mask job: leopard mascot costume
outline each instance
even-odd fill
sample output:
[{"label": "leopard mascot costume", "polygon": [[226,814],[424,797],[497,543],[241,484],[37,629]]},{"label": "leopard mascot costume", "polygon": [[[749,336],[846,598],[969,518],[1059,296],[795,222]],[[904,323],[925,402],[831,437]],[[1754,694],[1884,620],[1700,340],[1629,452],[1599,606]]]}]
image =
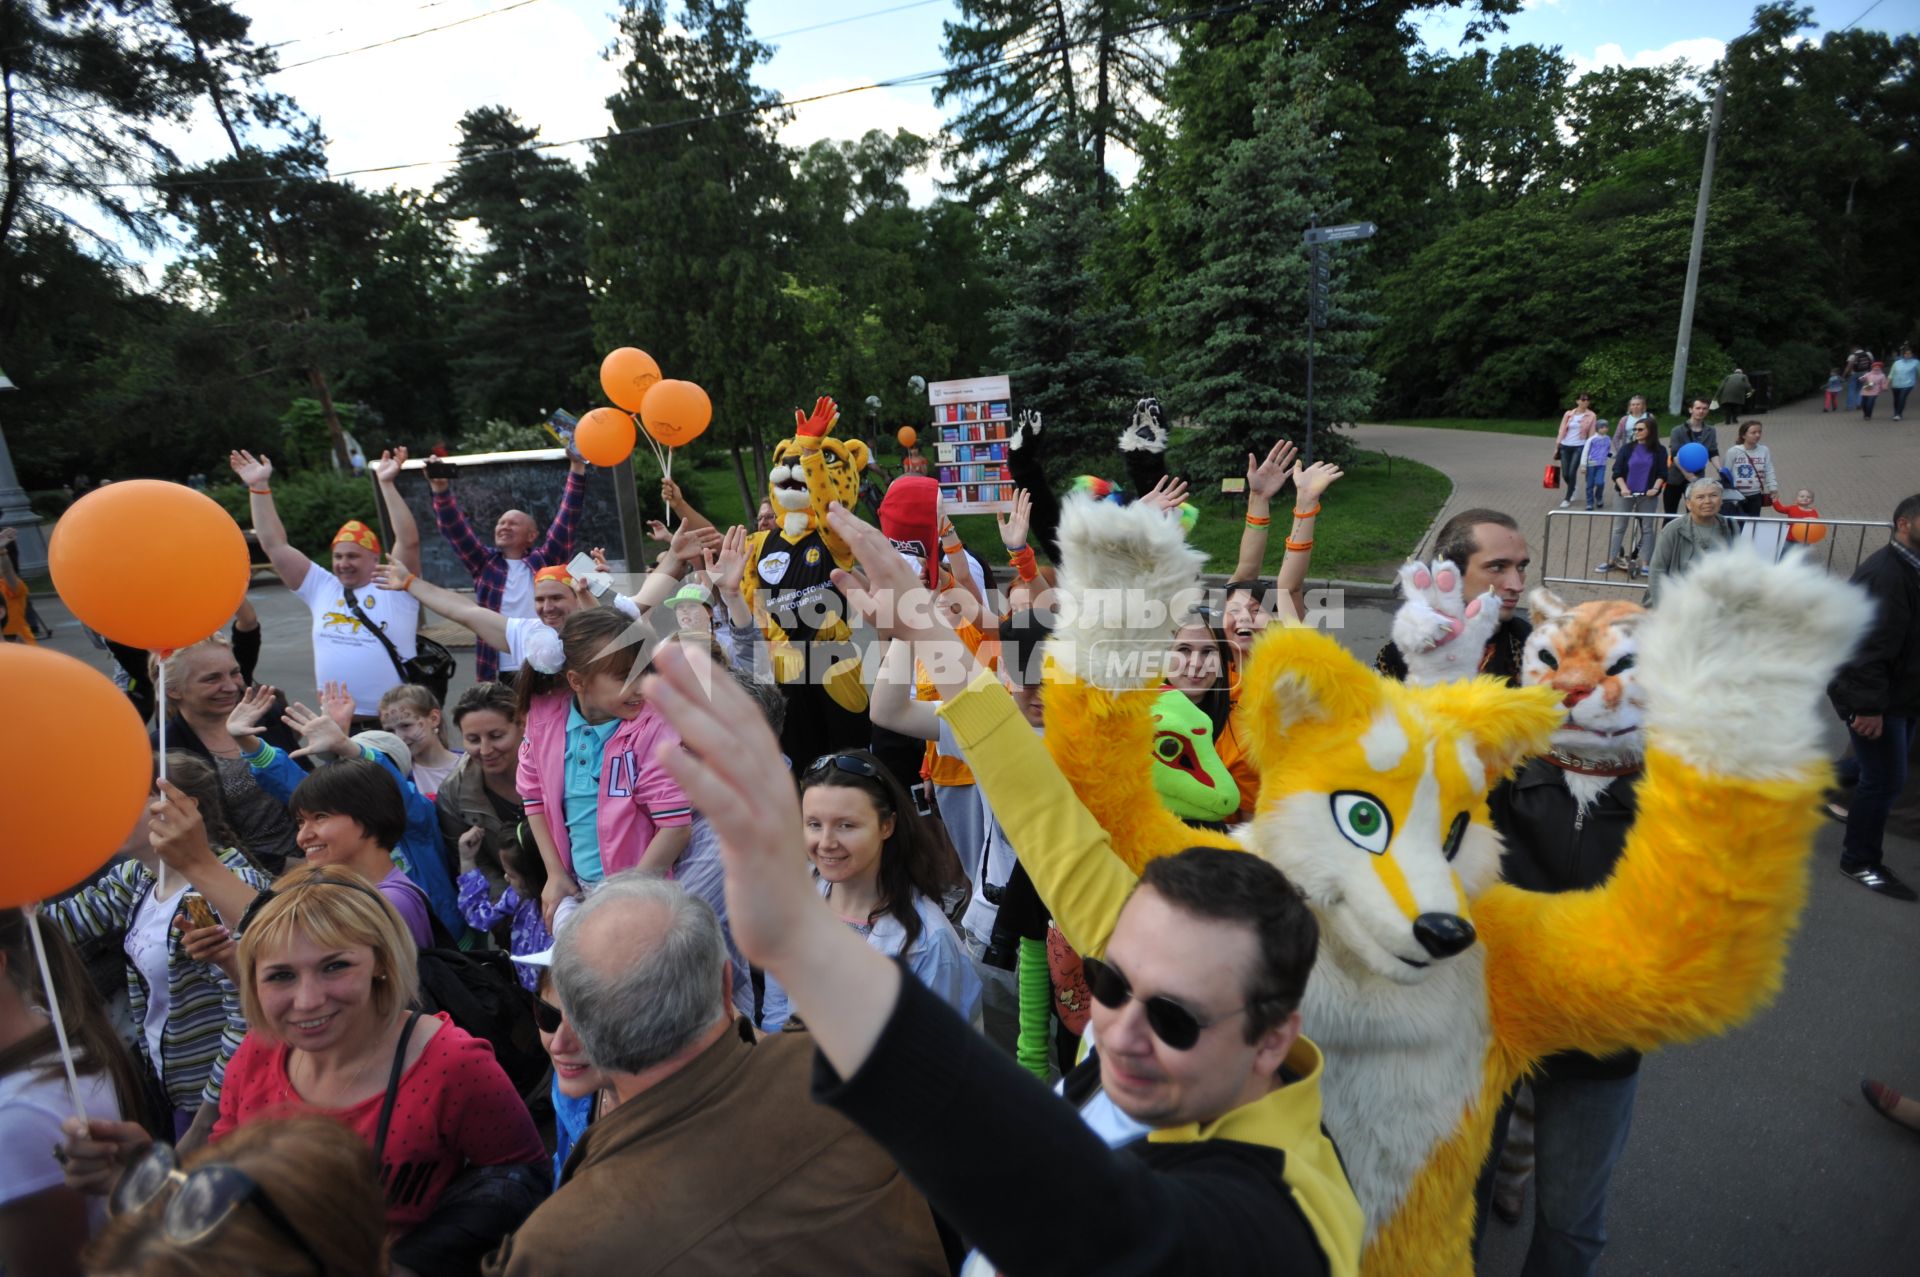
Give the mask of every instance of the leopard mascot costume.
[{"label": "leopard mascot costume", "polygon": [[833,501],[853,510],[870,454],[865,442],[830,437],[840,415],[832,398],[821,397],[810,416],[796,409],[796,434],[774,446],[767,496],[780,525],[752,537],[742,588],[768,645],[774,674],[787,703],[780,744],[793,765],[802,769],[818,756],[839,749],[867,747],[871,733],[866,685],[848,622],[846,601],[831,581],[832,570],[854,566],[851,551],[826,523],[827,508]]}]

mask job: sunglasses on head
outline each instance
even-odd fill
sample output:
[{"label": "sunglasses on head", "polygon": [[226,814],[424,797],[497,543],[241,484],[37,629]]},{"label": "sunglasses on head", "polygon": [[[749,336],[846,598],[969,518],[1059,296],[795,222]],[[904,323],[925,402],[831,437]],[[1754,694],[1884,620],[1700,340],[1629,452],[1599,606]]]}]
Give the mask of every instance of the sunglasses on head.
[{"label": "sunglasses on head", "polygon": [[811,777],[831,769],[838,770],[873,780],[879,776],[880,768],[873,760],[852,753],[837,753],[819,756],[811,763],[804,773],[805,777]]},{"label": "sunglasses on head", "polygon": [[180,1245],[195,1245],[219,1229],[240,1206],[251,1202],[265,1220],[286,1236],[320,1272],[327,1268],[312,1246],[252,1177],[228,1163],[206,1163],[190,1173],[179,1170],[173,1147],[158,1143],[123,1175],[110,1196],[110,1209],[115,1216],[145,1210],[169,1190],[174,1190],[162,1217],[163,1232],[168,1240]]},{"label": "sunglasses on head", "polygon": [[[1191,1011],[1173,999],[1157,995],[1144,1000],[1145,1013],[1150,1028],[1156,1037],[1171,1049],[1182,1051],[1191,1049],[1206,1029],[1246,1012],[1253,1004],[1249,1003],[1212,1021],[1203,1022]],[[1090,993],[1096,1001],[1110,1010],[1118,1010],[1135,997],[1129,982],[1116,970],[1099,960],[1082,957],[1082,965]]]}]

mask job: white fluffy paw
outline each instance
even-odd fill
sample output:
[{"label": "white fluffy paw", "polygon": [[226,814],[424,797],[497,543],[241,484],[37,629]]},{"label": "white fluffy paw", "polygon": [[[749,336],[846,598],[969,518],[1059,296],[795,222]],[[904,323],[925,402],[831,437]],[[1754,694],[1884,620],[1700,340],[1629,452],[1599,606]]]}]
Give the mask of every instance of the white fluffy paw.
[{"label": "white fluffy paw", "polygon": [[1122,452],[1141,451],[1152,453],[1163,453],[1169,440],[1161,407],[1156,397],[1138,399],[1133,418],[1119,439],[1119,447]]},{"label": "white fluffy paw", "polygon": [[1163,677],[1165,654],[1179,625],[1191,607],[1202,601],[1199,573],[1206,556],[1186,545],[1182,523],[1140,503],[1124,507],[1078,494],[1065,501],[1057,531],[1061,554],[1058,583],[1060,622],[1051,641],[1053,656],[1083,681],[1115,691],[1148,685]]},{"label": "white fluffy paw", "polygon": [[1403,601],[1392,622],[1391,637],[1407,665],[1409,684],[1423,685],[1474,677],[1487,643],[1500,622],[1497,596],[1490,591],[1472,600],[1463,599],[1464,573],[1449,560],[1440,560],[1430,565],[1410,559],[1397,575]]},{"label": "white fluffy paw", "polygon": [[1009,451],[1022,449],[1029,435],[1037,438],[1042,431],[1042,414],[1036,410],[1022,409],[1017,417],[1017,424],[1009,442]]},{"label": "white fluffy paw", "polygon": [[1826,756],[1821,729],[1826,686],[1872,622],[1872,603],[1863,592],[1797,555],[1772,563],[1744,541],[1704,557],[1667,587],[1640,631],[1639,680],[1646,693],[1649,743],[1704,771],[1753,779],[1787,779]]}]

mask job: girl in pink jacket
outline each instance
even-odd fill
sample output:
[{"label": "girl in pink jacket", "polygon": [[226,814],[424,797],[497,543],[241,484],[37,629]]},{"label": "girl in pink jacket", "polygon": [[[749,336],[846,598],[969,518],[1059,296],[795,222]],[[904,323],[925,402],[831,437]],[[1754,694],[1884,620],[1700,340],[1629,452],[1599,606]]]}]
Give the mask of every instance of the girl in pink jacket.
[{"label": "girl in pink jacket", "polygon": [[687,796],[655,761],[661,744],[678,744],[678,736],[645,701],[638,688],[640,641],[626,636],[629,620],[616,611],[590,608],[569,615],[560,631],[565,655],[562,671],[545,675],[529,665],[522,669],[518,689],[524,732],[516,781],[527,819],[549,876],[540,901],[550,928],[560,902],[622,870],[636,867],[669,876],[689,842],[692,812]]}]

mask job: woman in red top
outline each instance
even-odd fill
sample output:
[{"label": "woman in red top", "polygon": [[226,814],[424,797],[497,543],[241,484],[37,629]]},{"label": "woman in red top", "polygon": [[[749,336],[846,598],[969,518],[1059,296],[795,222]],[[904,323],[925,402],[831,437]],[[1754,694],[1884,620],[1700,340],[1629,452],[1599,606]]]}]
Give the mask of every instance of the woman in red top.
[{"label": "woman in red top", "polygon": [[[251,1030],[229,1063],[212,1142],[261,1116],[317,1111],[347,1124],[375,1150],[387,1203],[389,1231],[398,1241],[429,1218],[450,1182],[468,1167],[529,1166],[538,1177],[546,1153],[529,1113],[485,1041],[469,1035],[444,1016],[410,1012],[417,990],[417,949],[396,910],[362,878],[345,869],[310,866],[285,875],[245,931],[238,951],[240,993]],[[398,1055],[399,1079],[383,1140],[379,1118]]]}]

